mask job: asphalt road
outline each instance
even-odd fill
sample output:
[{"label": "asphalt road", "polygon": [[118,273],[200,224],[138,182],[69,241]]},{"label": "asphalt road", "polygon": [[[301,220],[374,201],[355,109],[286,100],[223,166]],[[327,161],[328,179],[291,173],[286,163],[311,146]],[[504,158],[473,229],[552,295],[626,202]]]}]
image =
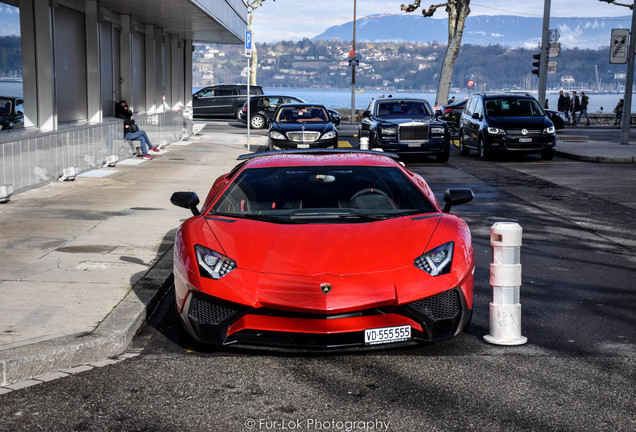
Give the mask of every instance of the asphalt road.
[{"label": "asphalt road", "polygon": [[[476,262],[474,318],[466,331],[454,339],[413,348],[333,355],[285,355],[259,352],[221,351],[195,345],[184,337],[177,324],[169,294],[131,349],[141,355],[126,361],[0,396],[0,431],[64,430],[197,431],[379,430],[402,431],[636,431],[634,315],[636,308],[636,212],[633,194],[622,186],[636,183],[634,165],[594,164],[557,159],[547,163],[535,157],[487,162],[452,151],[449,163],[439,164],[427,159],[407,160],[407,167],[423,175],[439,197],[450,186],[472,187],[476,200],[452,210],[467,220],[474,238]],[[529,339],[525,346],[503,347],[486,344],[481,337],[488,333],[490,226],[497,221],[517,221],[523,228],[522,334]]]}]

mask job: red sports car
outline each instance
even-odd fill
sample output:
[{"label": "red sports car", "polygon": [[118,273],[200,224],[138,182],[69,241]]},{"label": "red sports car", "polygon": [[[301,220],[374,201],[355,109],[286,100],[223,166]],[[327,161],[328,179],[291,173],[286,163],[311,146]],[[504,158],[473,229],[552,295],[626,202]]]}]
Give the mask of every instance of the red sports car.
[{"label": "red sports car", "polygon": [[449,212],[451,206],[470,201],[474,197],[471,189],[450,189],[445,192],[446,205],[442,211],[425,179],[405,168],[387,154],[352,150],[297,150],[246,155],[243,162],[215,181],[200,211],[198,198],[194,192],[177,192],[171,197],[172,204],[191,209],[194,215],[182,224],[176,235],[174,251],[174,283],[178,315],[187,333],[198,341],[221,346],[254,347],[300,350],[323,350],[374,347],[383,344],[398,345],[449,338],[463,330],[470,320],[473,304],[474,261],[470,230],[463,220]]}]

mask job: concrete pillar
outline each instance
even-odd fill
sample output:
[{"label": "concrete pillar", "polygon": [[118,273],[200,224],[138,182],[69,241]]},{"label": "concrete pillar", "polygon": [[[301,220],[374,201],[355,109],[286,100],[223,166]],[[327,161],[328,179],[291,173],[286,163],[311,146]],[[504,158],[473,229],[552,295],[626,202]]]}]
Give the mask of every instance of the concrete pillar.
[{"label": "concrete pillar", "polygon": [[119,63],[120,67],[119,74],[119,100],[123,99],[128,101],[130,105],[132,101],[132,60],[131,56],[132,44],[132,21],[130,15],[120,15],[120,22],[121,29],[120,34],[120,56]]},{"label": "concrete pillar", "polygon": [[34,13],[33,0],[20,0],[19,4],[20,14],[21,43],[22,59],[23,85],[24,111],[24,127],[38,126],[38,107],[36,55],[35,36]]},{"label": "concrete pillar", "polygon": [[147,24],[145,27],[145,82],[146,104],[146,113],[155,113],[157,109],[156,96],[155,88],[156,90],[155,79],[156,75],[155,70],[157,63],[155,45],[155,27],[151,24]]},{"label": "concrete pillar", "polygon": [[87,112],[89,123],[98,123],[102,121],[102,116],[100,86],[100,79],[99,36],[98,11],[97,1],[93,0],[85,0],[85,7],[86,48],[87,86]]},{"label": "concrete pillar", "polygon": [[154,81],[155,86],[154,90],[155,98],[155,106],[156,112],[163,112],[163,101],[164,89],[163,84],[165,63],[163,56],[163,30],[160,28],[155,28],[155,66],[154,70],[155,74]]},{"label": "concrete pillar", "polygon": [[179,97],[179,55],[181,54],[179,48],[179,40],[178,36],[173,34],[170,39],[170,62],[168,63],[170,68],[170,99],[169,104],[172,109],[177,109],[183,104]]},{"label": "concrete pillar", "polygon": [[[33,74],[36,80],[35,91],[35,98],[37,102],[37,123],[41,131],[51,131],[57,129],[57,120],[55,111],[53,71],[52,28],[52,23],[49,6],[48,2],[36,1],[32,1],[32,31],[26,36],[35,42],[35,70],[28,81],[32,82]],[[21,25],[23,20],[22,16],[23,12],[21,6]],[[24,81],[24,85],[25,91],[28,84]],[[28,0],[20,3],[27,4]],[[24,39],[21,46],[25,45]],[[27,21],[28,16],[23,19]],[[33,96],[31,91],[29,97]],[[25,107],[28,105],[25,100]]]},{"label": "concrete pillar", "polygon": [[192,55],[193,45],[192,40],[184,40],[184,47],[185,51],[184,56],[184,103],[187,108],[186,115],[191,119],[193,114],[192,110],[193,106],[192,99]]}]

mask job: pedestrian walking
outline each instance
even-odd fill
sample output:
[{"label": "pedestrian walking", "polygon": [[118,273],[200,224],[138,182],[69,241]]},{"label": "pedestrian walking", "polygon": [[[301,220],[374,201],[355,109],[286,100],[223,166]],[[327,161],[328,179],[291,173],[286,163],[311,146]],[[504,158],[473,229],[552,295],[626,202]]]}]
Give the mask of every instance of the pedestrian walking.
[{"label": "pedestrian walking", "polygon": [[568,125],[571,124],[570,116],[569,113],[571,109],[571,100],[570,96],[568,92],[565,93],[564,102],[564,108],[563,113],[567,119]]},{"label": "pedestrian walking", "polygon": [[581,90],[581,95],[580,110],[579,115],[576,123],[580,123],[581,118],[584,114],[587,120],[586,126],[590,126],[590,120],[588,115],[587,110],[589,99],[589,97],[582,91]]},{"label": "pedestrian walking", "polygon": [[116,111],[117,117],[124,120],[124,139],[129,140],[135,140],[140,142],[144,159],[153,159],[148,153],[148,151],[159,152],[158,148],[152,145],[145,131],[139,129],[132,117],[132,112],[128,107],[126,101],[122,100],[117,104]]},{"label": "pedestrian walking", "polygon": [[576,126],[577,124],[576,117],[576,113],[580,111],[581,107],[580,106],[580,101],[579,96],[578,96],[576,91],[573,91],[572,94],[572,102],[571,100],[572,108],[571,112],[572,116],[572,124]]},{"label": "pedestrian walking", "polygon": [[620,124],[620,123],[622,116],[623,111],[624,99],[621,98],[616,106],[614,110],[615,116],[615,120],[614,125],[616,125]]},{"label": "pedestrian walking", "polygon": [[563,90],[560,90],[557,105],[557,110],[562,113],[564,113],[565,109],[565,98]]}]

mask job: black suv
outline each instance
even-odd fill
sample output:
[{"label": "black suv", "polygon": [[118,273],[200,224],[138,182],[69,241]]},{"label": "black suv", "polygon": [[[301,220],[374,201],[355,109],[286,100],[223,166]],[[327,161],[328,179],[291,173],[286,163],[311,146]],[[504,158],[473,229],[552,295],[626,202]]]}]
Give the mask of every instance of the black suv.
[{"label": "black suv", "polygon": [[544,160],[550,160],[555,156],[556,144],[555,127],[535,98],[529,95],[505,94],[478,94],[471,97],[465,106],[460,118],[459,131],[459,148],[461,153],[465,155],[469,153],[471,149],[476,149],[481,159],[487,159],[491,154],[507,152],[514,153],[539,153]]},{"label": "black suv", "polygon": [[[240,121],[240,113],[244,104],[247,100],[247,84],[241,84],[229,85],[225,84],[220,84],[203,88],[193,94],[193,101],[194,117],[226,117],[231,116]],[[262,95],[263,93],[261,86],[250,86],[250,95]]]}]

